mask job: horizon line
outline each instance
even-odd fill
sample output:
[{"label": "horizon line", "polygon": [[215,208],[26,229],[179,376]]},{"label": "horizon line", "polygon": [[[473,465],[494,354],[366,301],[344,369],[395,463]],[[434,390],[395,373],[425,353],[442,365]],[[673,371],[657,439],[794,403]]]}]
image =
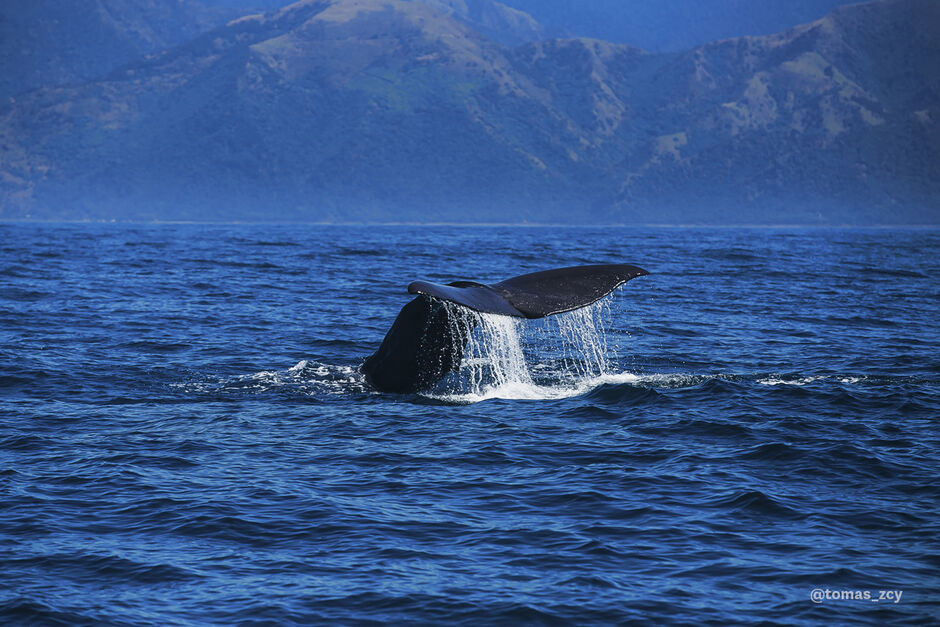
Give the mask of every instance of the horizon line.
[{"label": "horizon line", "polygon": [[393,227],[460,227],[483,228],[503,227],[524,228],[741,228],[794,229],[940,229],[940,223],[885,223],[863,224],[838,223],[828,224],[798,223],[647,223],[593,223],[581,224],[525,222],[455,222],[437,221],[433,222],[395,221],[326,222],[322,221],[287,220],[165,220],[109,219],[59,219],[6,218],[0,217],[0,224],[109,224],[148,225],[156,226],[163,225],[303,225],[333,227],[363,227],[370,226]]}]

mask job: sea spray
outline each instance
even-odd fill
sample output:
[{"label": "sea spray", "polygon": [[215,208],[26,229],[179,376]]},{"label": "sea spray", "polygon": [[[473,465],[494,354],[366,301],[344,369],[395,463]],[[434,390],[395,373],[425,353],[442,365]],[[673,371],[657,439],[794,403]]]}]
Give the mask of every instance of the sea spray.
[{"label": "sea spray", "polygon": [[525,322],[521,319],[494,314],[484,313],[478,315],[477,325],[470,337],[462,368],[467,368],[471,390],[477,392],[488,386],[501,387],[516,385],[532,385],[523,344],[522,328]]},{"label": "sea spray", "polygon": [[611,365],[609,356],[606,331],[610,312],[609,305],[605,299],[592,305],[559,315],[548,319],[549,335],[554,331],[561,344],[560,350],[565,354],[564,361],[566,367],[563,373],[580,380],[601,377],[611,373]]},{"label": "sea spray", "polygon": [[459,370],[445,378],[431,394],[454,400],[498,397],[511,398],[539,398],[568,396],[594,386],[590,383],[611,376],[612,367],[606,334],[610,311],[609,303],[601,301],[587,307],[538,320],[529,320],[493,314],[472,312],[468,317],[466,309],[450,303],[443,303],[453,324],[464,325],[462,333],[455,335],[468,337]]}]

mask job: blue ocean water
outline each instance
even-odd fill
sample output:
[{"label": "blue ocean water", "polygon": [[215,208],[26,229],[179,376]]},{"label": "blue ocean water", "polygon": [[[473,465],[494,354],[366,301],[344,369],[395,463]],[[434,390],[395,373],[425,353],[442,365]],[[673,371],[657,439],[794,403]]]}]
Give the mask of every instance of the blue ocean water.
[{"label": "blue ocean water", "polygon": [[[935,625],[940,609],[940,459],[940,230],[907,230],[56,224],[0,224],[0,623],[36,625],[498,624]],[[493,281],[550,267],[603,262],[633,263],[649,270],[582,317],[539,328],[513,324],[489,340],[511,342],[509,376],[455,381],[428,395],[386,395],[371,390],[356,368],[377,346],[407,297],[404,287],[413,279]],[[494,357],[483,342],[468,370]]]}]

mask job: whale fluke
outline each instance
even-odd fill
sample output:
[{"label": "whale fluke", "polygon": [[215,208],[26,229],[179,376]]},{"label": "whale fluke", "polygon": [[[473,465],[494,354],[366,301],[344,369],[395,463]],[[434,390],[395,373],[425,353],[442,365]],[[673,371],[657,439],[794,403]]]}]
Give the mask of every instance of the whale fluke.
[{"label": "whale fluke", "polygon": [[408,286],[408,292],[419,296],[404,307],[376,353],[367,359],[360,369],[374,387],[382,391],[403,393],[418,392],[429,388],[448,373],[458,369],[470,334],[476,323],[476,316],[462,308],[445,308],[439,301],[447,301],[477,312],[533,319],[566,312],[592,304],[632,278],[650,274],[641,268],[624,264],[607,264],[570,267],[525,274],[490,285],[469,281],[457,281],[445,285],[423,281],[415,281]]},{"label": "whale fluke", "polygon": [[460,281],[444,285],[421,281],[412,282],[408,288],[409,293],[427,295],[468,307],[478,312],[500,314],[533,319],[574,310],[591,304],[604,297],[617,287],[633,278],[649,274],[645,269],[625,264],[587,265],[542,271],[515,277],[490,285],[466,281]]}]

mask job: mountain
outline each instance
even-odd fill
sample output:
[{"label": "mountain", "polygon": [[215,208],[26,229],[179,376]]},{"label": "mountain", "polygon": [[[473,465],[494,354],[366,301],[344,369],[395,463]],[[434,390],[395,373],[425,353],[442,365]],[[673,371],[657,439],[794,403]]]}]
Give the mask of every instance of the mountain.
[{"label": "mountain", "polygon": [[27,90],[50,84],[64,84],[88,81],[144,54],[182,43],[203,32],[222,24],[235,15],[206,7],[193,0],[86,0],[79,2],[64,2],[60,0],[3,0],[0,11],[0,101],[4,101]]},{"label": "mountain", "polygon": [[692,200],[716,222],[731,218],[735,207],[761,207],[794,222],[829,221],[870,223],[919,222],[940,223],[940,74],[940,3],[929,0],[886,0],[841,8],[822,19],[775,36],[719,41],[679,55],[663,57],[645,94],[661,94],[647,109],[645,127],[664,130],[631,156],[631,172],[621,186],[619,206],[654,208],[669,221],[681,220]]},{"label": "mountain", "polygon": [[547,37],[547,30],[530,14],[492,0],[422,0],[432,6],[447,13],[469,25],[479,33],[506,46],[514,46],[522,43],[541,40]]},{"label": "mountain", "polygon": [[81,85],[50,87],[24,94],[0,110],[0,217],[186,219],[550,221],[555,222],[822,222],[883,223],[940,222],[940,140],[936,122],[940,116],[940,4],[930,0],[885,0],[845,7],[820,20],[776,35],[723,40],[681,53],[658,54],[590,39],[548,40],[505,46],[453,2],[390,0],[303,0],[280,10],[239,19],[178,47],[134,61],[104,78]]},{"label": "mountain", "polygon": [[[855,0],[669,0],[589,0],[582,2],[567,0],[503,0],[503,4],[525,13],[538,21],[540,32],[549,32],[557,36],[574,36],[596,38],[640,47],[652,51],[681,51],[716,40],[742,36],[771,34],[820,18],[841,5],[853,4]],[[289,0],[199,0],[202,4],[243,14],[279,8],[287,4]],[[473,0],[466,2],[459,1],[452,3],[468,5],[469,12],[478,11],[472,6],[484,4]],[[477,24],[485,20],[475,19]]]},{"label": "mountain", "polygon": [[[282,7],[290,3],[286,0],[86,0],[80,2],[62,2],[58,0],[6,0],[0,8],[0,66],[4,70],[0,77],[0,102],[37,87],[85,82],[103,75],[141,56],[184,43],[233,19]],[[531,16],[492,0],[423,0],[473,26],[487,36],[508,46],[544,38],[545,31]]]},{"label": "mountain", "polygon": [[499,115],[496,99],[513,90],[513,70],[502,46],[477,32],[448,6],[419,2],[366,0],[304,1],[269,14],[245,17],[192,42],[127,66],[104,80],[73,87],[57,87],[32,92],[0,112],[6,197],[3,214],[46,207],[75,217],[128,211],[139,217],[210,217],[343,218],[354,203],[353,217],[382,218],[389,207],[413,207],[413,219],[490,179],[507,199],[517,191],[517,182],[502,178],[518,169],[522,184],[531,186],[530,157],[482,121]]}]

